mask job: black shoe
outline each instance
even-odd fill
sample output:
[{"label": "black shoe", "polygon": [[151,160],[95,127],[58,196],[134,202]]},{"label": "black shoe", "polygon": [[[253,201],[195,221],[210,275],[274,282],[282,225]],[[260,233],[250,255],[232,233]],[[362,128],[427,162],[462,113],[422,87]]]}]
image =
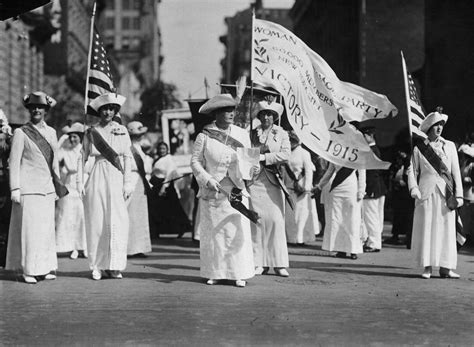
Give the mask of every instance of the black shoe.
[{"label": "black shoe", "polygon": [[380,249],[373,248],[369,247],[364,247],[363,252],[365,253],[369,253],[380,252]]},{"label": "black shoe", "polygon": [[346,258],[346,253],[344,252],[337,252],[335,256],[337,258]]},{"label": "black shoe", "polygon": [[350,259],[354,260],[358,259],[358,256],[355,254],[351,254],[350,257]]}]

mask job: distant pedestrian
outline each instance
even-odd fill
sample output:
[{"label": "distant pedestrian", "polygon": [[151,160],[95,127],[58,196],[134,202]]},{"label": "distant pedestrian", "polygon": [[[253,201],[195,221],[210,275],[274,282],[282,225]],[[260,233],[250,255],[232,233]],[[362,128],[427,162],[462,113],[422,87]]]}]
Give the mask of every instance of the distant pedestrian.
[{"label": "distant pedestrian", "polygon": [[260,149],[260,172],[249,185],[250,199],[250,207],[259,214],[261,218],[257,224],[252,224],[252,236],[256,274],[267,274],[271,266],[277,275],[285,277],[289,276],[287,269],[289,265],[288,251],[285,230],[285,198],[284,191],[288,194],[280,173],[280,165],[287,162],[291,153],[291,148],[287,132],[274,123],[283,113],[283,105],[276,102],[260,101],[258,105],[258,112],[257,116],[261,124],[256,129],[252,130],[251,136],[252,146]]},{"label": "distant pedestrian", "polygon": [[469,238],[471,242],[474,240],[474,131],[467,138],[464,144],[461,145],[458,150],[460,154],[461,164],[461,172],[463,185],[464,199],[464,205],[459,210],[459,212],[463,222],[464,231]]},{"label": "distant pedestrian", "polygon": [[77,259],[80,251],[82,256],[87,257],[87,248],[85,228],[84,209],[80,193],[77,188],[77,179],[78,169],[80,162],[84,132],[84,125],[80,123],[73,123],[67,130],[68,140],[69,144],[60,149],[58,154],[60,168],[61,180],[68,189],[69,194],[57,202],[56,209],[56,252],[61,253],[70,252],[70,259]]},{"label": "distant pedestrian", "polygon": [[15,130],[12,143],[9,161],[11,198],[13,203],[9,234],[6,265],[6,270],[17,270],[22,271],[25,282],[31,284],[36,284],[38,279],[54,280],[57,276],[52,273],[58,266],[56,254],[55,229],[55,199],[68,193],[59,181],[59,172],[57,152],[57,139],[55,130],[47,125],[44,120],[48,110],[56,104],[55,100],[43,92],[35,92],[24,96],[23,103],[30,113],[30,121],[21,127]]},{"label": "distant pedestrian", "polygon": [[247,132],[243,129],[233,125],[236,103],[230,94],[219,94],[208,101],[200,108],[199,113],[215,115],[216,119],[211,125],[206,126],[195,140],[191,161],[191,166],[199,187],[199,204],[197,228],[200,236],[200,242],[201,276],[208,279],[207,284],[212,285],[223,279],[235,281],[236,287],[245,287],[246,279],[254,277],[254,266],[250,228],[250,221],[239,212],[231,206],[229,195],[236,193],[242,198],[242,203],[246,204],[247,199],[239,193],[246,190],[244,181],[239,175],[237,154],[236,150],[241,147],[250,148],[250,140]]},{"label": "distant pedestrian", "polygon": [[148,204],[147,197],[151,192],[151,188],[148,181],[149,176],[151,172],[152,158],[146,155],[143,151],[140,144],[148,129],[141,122],[133,121],[126,125],[132,142],[131,151],[133,156],[131,178],[131,184],[134,188],[131,198],[127,200],[130,223],[127,251],[128,256],[144,258],[146,254],[152,251],[150,233]]},{"label": "distant pedestrian", "polygon": [[310,153],[301,147],[299,138],[294,131],[289,131],[289,137],[291,148],[291,155],[288,162],[284,164],[282,172],[285,184],[289,193],[295,204],[294,209],[287,205],[285,209],[285,227],[287,240],[288,244],[303,245],[307,242],[315,241],[315,236],[319,234],[319,223],[315,200],[311,198],[311,194],[314,168],[311,158]]},{"label": "distant pedestrian", "polygon": [[[126,203],[133,191],[133,187],[131,179],[131,168],[132,164],[131,141],[126,128],[113,120],[126,98],[116,93],[106,93],[92,100],[90,105],[98,114],[100,118],[99,124],[88,129],[84,141],[84,150],[83,163],[90,157],[94,157],[95,161],[84,189],[84,202],[87,242],[90,267],[92,271],[92,279],[101,280],[103,270],[109,277],[119,279],[123,276],[121,272],[126,268],[127,260],[127,244],[129,228],[129,218]],[[80,174],[79,187],[83,186],[82,175]]]},{"label": "distant pedestrian", "polygon": [[408,180],[411,196],[415,198],[415,209],[412,240],[412,248],[417,263],[425,268],[421,276],[426,279],[430,279],[432,272],[432,267],[440,267],[439,272],[441,277],[452,278],[460,278],[458,274],[453,271],[457,265],[456,230],[456,214],[455,209],[463,204],[462,184],[457,151],[454,143],[440,136],[449,117],[440,109],[429,114],[421,123],[420,130],[427,134],[429,143],[420,142],[421,151],[418,147],[414,148],[411,165],[408,172]]}]

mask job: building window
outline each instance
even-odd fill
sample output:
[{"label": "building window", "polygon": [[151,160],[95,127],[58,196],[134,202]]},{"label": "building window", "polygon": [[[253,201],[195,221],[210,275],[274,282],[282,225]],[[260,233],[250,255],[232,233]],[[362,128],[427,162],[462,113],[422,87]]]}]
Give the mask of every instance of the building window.
[{"label": "building window", "polygon": [[114,30],[115,24],[115,18],[113,17],[106,17],[106,29]]},{"label": "building window", "polygon": [[121,42],[121,48],[126,50],[130,48],[130,38],[126,36],[123,36]]},{"label": "building window", "polygon": [[141,0],[133,0],[133,9],[138,10],[140,9],[141,5]]},{"label": "building window", "polygon": [[122,9],[128,10],[132,8],[132,0],[122,0]]},{"label": "building window", "polygon": [[140,18],[136,17],[137,18],[132,18],[132,29],[136,30],[140,30]]},{"label": "building window", "polygon": [[114,9],[115,7],[115,0],[107,0],[106,4],[106,8],[109,9]]},{"label": "building window", "polygon": [[131,18],[129,17],[122,17],[122,29],[125,30],[129,30],[131,27]]}]

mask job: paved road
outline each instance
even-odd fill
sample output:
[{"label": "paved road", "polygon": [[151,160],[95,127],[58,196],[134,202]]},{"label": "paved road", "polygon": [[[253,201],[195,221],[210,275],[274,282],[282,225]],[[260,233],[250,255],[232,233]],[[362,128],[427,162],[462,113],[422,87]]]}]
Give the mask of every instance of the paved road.
[{"label": "paved road", "polygon": [[86,259],[72,260],[60,257],[58,280],[26,286],[0,269],[0,345],[140,345],[185,346],[278,345],[337,346],[425,345],[432,346],[473,345],[474,250],[465,250],[460,254],[458,271],[463,277],[459,280],[448,280],[435,277],[430,280],[419,279],[420,270],[412,266],[409,251],[400,246],[385,247],[381,253],[364,254],[357,260],[332,258],[320,248],[321,239],[305,248],[290,248],[291,277],[283,278],[272,275],[259,276],[251,280],[245,289],[227,285],[206,286],[199,276],[199,248],[189,237],[179,240],[168,238],[159,240],[154,246],[152,255],[145,259],[130,259],[123,280],[90,280]]}]

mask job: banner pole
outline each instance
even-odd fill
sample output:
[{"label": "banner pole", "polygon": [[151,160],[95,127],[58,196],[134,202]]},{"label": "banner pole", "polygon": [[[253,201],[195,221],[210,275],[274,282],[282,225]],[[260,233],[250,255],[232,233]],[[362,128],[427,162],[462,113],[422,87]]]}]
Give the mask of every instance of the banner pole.
[{"label": "banner pole", "polygon": [[250,120],[249,129],[249,136],[251,141],[251,136],[253,129],[253,121],[252,117],[253,105],[254,92],[253,85],[253,73],[254,49],[253,44],[254,46],[253,37],[254,33],[255,13],[255,8],[252,9],[251,29],[252,27],[251,40],[251,56],[250,77],[250,95],[249,116],[249,122]]},{"label": "banner pole", "polygon": [[94,25],[96,9],[96,3],[94,0],[93,10],[91,19],[90,36],[90,40],[88,56],[87,63],[87,69],[85,90],[84,109],[84,125],[88,124],[87,123],[87,117],[88,95],[89,82],[90,72],[90,64],[92,52],[92,48],[94,29]]}]

